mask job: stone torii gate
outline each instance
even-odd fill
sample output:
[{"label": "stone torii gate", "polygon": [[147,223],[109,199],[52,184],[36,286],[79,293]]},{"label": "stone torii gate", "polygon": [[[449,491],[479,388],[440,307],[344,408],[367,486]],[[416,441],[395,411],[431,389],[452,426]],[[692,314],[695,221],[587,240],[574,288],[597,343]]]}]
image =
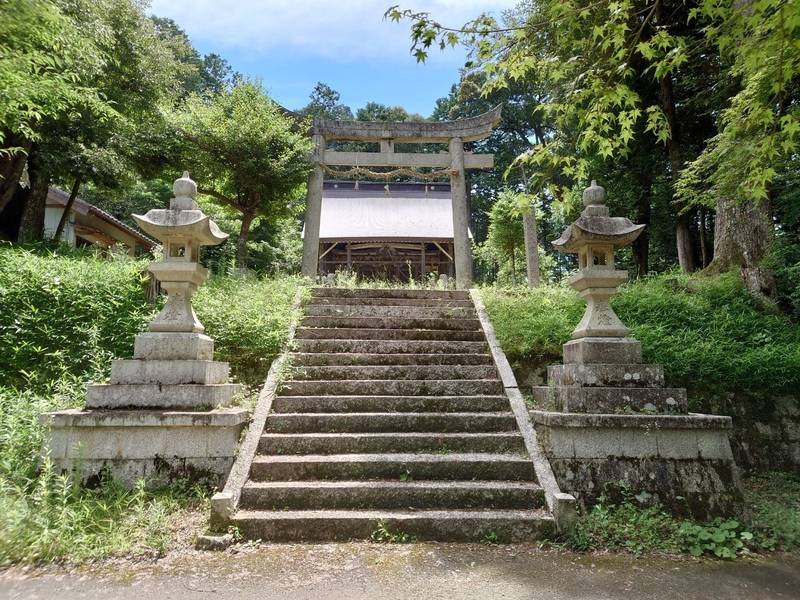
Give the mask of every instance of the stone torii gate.
[{"label": "stone torii gate", "polygon": [[[493,154],[476,154],[465,152],[463,144],[487,137],[500,120],[500,105],[491,110],[478,116],[453,121],[433,122],[367,122],[315,119],[312,131],[314,144],[313,169],[309,177],[306,214],[302,274],[313,278],[318,274],[320,221],[325,166],[428,168],[448,169],[451,185],[454,242],[454,260],[457,287],[464,289],[472,285],[472,256],[468,234],[469,218],[465,173],[466,169],[487,169],[494,166]],[[381,146],[379,152],[345,152],[326,149],[326,143],[332,140],[377,142]],[[394,153],[394,143],[448,143],[448,152],[432,153]]]}]

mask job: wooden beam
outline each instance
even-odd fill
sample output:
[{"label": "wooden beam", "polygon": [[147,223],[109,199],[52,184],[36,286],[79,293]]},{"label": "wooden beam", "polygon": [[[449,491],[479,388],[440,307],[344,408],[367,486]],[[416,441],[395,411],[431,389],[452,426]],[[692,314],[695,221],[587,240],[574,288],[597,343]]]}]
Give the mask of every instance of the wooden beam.
[{"label": "wooden beam", "polygon": [[439,243],[435,242],[432,243],[451,261],[453,260],[453,257],[446,251],[444,249]]},{"label": "wooden beam", "polygon": [[[451,158],[448,152],[433,153],[406,153],[384,152],[346,152],[325,150],[322,163],[331,166],[351,166],[370,167],[447,168],[451,166]],[[484,154],[464,153],[464,165],[466,169],[489,169],[494,167],[494,154]]]},{"label": "wooden beam", "polygon": [[332,245],[321,254],[320,253],[319,260],[320,260],[330,252],[336,247],[337,243],[333,243]]}]

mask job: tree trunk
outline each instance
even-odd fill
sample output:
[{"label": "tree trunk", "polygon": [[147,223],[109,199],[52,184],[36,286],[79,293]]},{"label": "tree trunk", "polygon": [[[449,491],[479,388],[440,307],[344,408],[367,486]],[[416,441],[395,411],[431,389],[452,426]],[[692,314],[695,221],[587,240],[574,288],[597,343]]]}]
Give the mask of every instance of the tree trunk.
[{"label": "tree trunk", "polygon": [[705,207],[701,206],[699,209],[699,215],[700,223],[699,230],[701,253],[701,258],[702,268],[706,268],[709,263],[709,259],[707,245],[707,227],[706,225],[707,215]]},{"label": "tree trunk", "polygon": [[24,242],[41,241],[44,236],[44,222],[47,196],[50,182],[50,174],[40,163],[34,150],[30,156],[28,162],[28,172],[30,184],[20,225],[18,241]]},{"label": "tree trunk", "polygon": [[771,206],[768,201],[739,202],[728,199],[720,199],[717,204],[714,241],[714,256],[708,268],[709,272],[718,273],[740,268],[743,281],[750,291],[758,297],[774,298],[775,293],[775,282],[769,271],[760,266],[761,261],[765,258],[771,247],[774,235]]},{"label": "tree trunk", "polygon": [[[678,123],[672,76],[669,72],[660,79],[660,96],[662,108],[670,129],[670,137],[667,142],[667,148],[670,164],[671,178],[674,197],[677,180],[682,166],[681,155],[681,142],[680,129]],[[690,227],[690,220],[689,215],[681,213],[683,206],[679,204],[676,208],[679,214],[676,223],[676,242],[678,258],[681,269],[685,272],[692,272],[695,268],[694,253]],[[662,24],[663,10],[663,0],[657,0],[655,17],[657,24]]]},{"label": "tree trunk", "polygon": [[79,174],[75,179],[68,199],[62,214],[53,237],[53,242],[56,244],[60,243],[61,237],[73,205],[77,196],[82,180],[82,178]]},{"label": "tree trunk", "polygon": [[678,215],[675,232],[676,232],[676,244],[679,264],[683,272],[691,272],[695,269],[692,238],[690,225],[691,223],[690,215],[686,212]]},{"label": "tree trunk", "polygon": [[30,141],[20,136],[10,135],[7,134],[4,138],[8,143],[8,147],[22,148],[9,155],[0,155],[0,214],[12,199],[16,191],[21,177],[32,145]]},{"label": "tree trunk", "polygon": [[649,272],[649,252],[650,228],[652,208],[650,199],[652,195],[652,171],[648,170],[639,170],[639,180],[642,185],[642,193],[637,200],[636,205],[635,223],[642,224],[646,226],[641,233],[632,244],[632,252],[634,261],[636,265],[636,278],[641,278],[646,276]]},{"label": "tree trunk", "polygon": [[248,252],[247,243],[252,223],[255,217],[255,213],[251,212],[247,212],[242,214],[242,220],[239,237],[237,244],[237,268],[243,270],[247,268],[248,256]]},{"label": "tree trunk", "polygon": [[531,287],[538,287],[540,283],[539,266],[537,225],[535,211],[535,206],[530,206],[530,212],[523,215],[523,224],[527,271],[528,285]]}]

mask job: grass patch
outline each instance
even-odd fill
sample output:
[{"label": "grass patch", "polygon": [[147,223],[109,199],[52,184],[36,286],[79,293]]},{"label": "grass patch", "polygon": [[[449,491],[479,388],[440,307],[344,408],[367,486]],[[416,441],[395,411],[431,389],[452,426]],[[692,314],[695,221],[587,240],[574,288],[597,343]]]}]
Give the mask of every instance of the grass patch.
[{"label": "grass patch", "polygon": [[771,550],[794,551],[800,549],[800,474],[795,473],[772,472],[763,474],[753,474],[746,480],[745,497],[752,514],[749,520],[750,527],[755,534],[757,542],[763,549]]},{"label": "grass patch", "polygon": [[70,477],[54,473],[48,461],[40,461],[39,454],[45,431],[38,419],[40,413],[55,409],[83,405],[83,383],[77,379],[64,378],[41,394],[30,390],[21,391],[7,387],[0,387],[0,565],[60,560],[78,562],[115,555],[136,555],[159,556],[175,544],[175,530],[191,511],[205,510],[209,493],[205,489],[180,483],[158,490],[145,490],[143,484],[129,491],[110,479],[91,489],[82,488]]},{"label": "grass patch", "polygon": [[392,527],[385,521],[385,520],[381,519],[376,523],[375,529],[371,533],[370,538],[372,542],[379,543],[396,544],[413,543],[417,542],[416,537]]},{"label": "grass patch", "polygon": [[591,509],[580,516],[574,528],[566,535],[565,546],[576,551],[620,551],[636,555],[655,554],[687,554],[728,559],[758,551],[795,551],[800,549],[800,478],[795,474],[773,472],[744,479],[746,505],[743,519],[719,518],[706,522],[675,518],[649,499],[639,499],[623,487],[618,494],[621,499],[616,503],[602,495]]}]

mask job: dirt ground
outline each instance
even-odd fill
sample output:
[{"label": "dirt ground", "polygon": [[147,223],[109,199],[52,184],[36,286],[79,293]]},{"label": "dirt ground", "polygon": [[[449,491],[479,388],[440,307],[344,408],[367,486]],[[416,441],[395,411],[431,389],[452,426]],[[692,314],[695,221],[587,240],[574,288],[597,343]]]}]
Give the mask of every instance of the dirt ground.
[{"label": "dirt ground", "polygon": [[664,558],[646,559],[615,555],[584,555],[525,546],[495,546],[444,544],[384,545],[366,543],[307,545],[239,545],[220,553],[183,550],[157,560],[110,560],[94,565],[75,567],[13,568],[0,574],[0,599],[89,599],[156,600],[185,598],[292,599],[345,598],[349,600],[374,599],[544,599],[679,599],[800,598],[800,556],[774,556],[725,562],[721,561]]}]

